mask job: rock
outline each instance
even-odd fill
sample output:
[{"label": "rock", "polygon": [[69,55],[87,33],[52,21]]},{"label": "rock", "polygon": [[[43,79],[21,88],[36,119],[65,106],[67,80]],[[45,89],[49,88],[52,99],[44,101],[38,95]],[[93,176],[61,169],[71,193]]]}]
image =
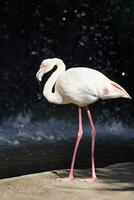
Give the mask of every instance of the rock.
[{"label": "rock", "polygon": [[67,176],[69,170],[55,170],[47,172],[35,174],[28,175],[12,178],[4,179],[0,180],[0,200],[12,200],[10,199],[17,200],[72,200],[98,200],[96,199],[103,200],[134,200],[134,163],[120,163],[103,168],[97,169],[97,174],[98,178],[96,182],[92,183],[87,183],[82,181],[83,178],[89,176],[90,170],[86,169],[75,170],[75,179],[70,182],[64,182],[56,181],[55,179],[60,176]]}]

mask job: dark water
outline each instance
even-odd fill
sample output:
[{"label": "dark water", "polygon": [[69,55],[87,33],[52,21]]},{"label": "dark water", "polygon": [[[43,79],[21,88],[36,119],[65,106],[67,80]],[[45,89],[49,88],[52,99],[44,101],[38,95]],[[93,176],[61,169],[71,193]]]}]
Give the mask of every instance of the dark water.
[{"label": "dark water", "polygon": [[[44,171],[53,169],[68,168],[70,167],[71,160],[76,137],[77,124],[70,121],[58,120],[54,118],[46,121],[38,122],[31,122],[29,117],[25,118],[20,115],[15,119],[11,119],[0,126],[0,177],[3,178]],[[96,163],[96,167],[103,167],[107,165],[119,162],[125,162],[134,161],[134,155],[133,157],[134,147],[134,129],[124,125],[120,122],[108,123],[104,123],[96,122],[97,135],[95,151]],[[84,129],[84,134],[79,150],[77,158],[75,168],[87,168],[91,166],[90,159],[90,130],[86,121]]]},{"label": "dark water", "polygon": [[[18,147],[8,149],[2,149],[0,153],[0,177],[3,178],[16,176],[21,175],[34,173],[41,172],[54,169],[62,169],[70,167],[73,150],[75,141],[74,139],[70,141],[61,141],[54,143],[55,142],[45,143],[34,143]],[[134,162],[134,158],[133,154],[134,150],[134,142],[131,140],[127,140],[122,142],[118,139],[112,140],[101,140],[96,142],[95,156],[96,162],[96,167],[104,167],[110,164],[122,162]],[[90,158],[90,148],[88,139],[84,139],[81,143],[78,153],[77,159],[76,161],[75,168],[87,168],[91,167]]]}]

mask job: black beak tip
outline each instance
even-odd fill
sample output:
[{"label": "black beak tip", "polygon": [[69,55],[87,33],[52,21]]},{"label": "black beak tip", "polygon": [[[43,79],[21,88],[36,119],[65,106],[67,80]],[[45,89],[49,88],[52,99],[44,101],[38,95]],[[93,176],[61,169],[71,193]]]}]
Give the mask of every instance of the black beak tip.
[{"label": "black beak tip", "polygon": [[38,80],[38,85],[42,86],[41,85],[41,81]]}]

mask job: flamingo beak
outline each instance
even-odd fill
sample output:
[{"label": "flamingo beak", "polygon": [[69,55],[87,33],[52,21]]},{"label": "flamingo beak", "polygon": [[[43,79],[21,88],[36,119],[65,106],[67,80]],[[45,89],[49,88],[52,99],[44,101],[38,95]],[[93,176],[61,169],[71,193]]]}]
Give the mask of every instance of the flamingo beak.
[{"label": "flamingo beak", "polygon": [[44,68],[40,68],[37,72],[36,74],[36,78],[40,81],[42,81],[42,78],[44,74],[45,73]]}]

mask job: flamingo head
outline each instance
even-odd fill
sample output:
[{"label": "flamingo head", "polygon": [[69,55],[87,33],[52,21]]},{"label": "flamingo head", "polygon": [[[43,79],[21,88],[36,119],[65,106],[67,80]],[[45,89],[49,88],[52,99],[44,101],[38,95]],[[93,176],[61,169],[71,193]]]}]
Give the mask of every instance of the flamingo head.
[{"label": "flamingo head", "polygon": [[56,64],[56,58],[51,58],[53,59],[47,59],[43,60],[41,64],[39,69],[36,74],[36,78],[40,81],[41,81],[44,74],[49,72],[49,71],[53,69],[53,68]]}]

